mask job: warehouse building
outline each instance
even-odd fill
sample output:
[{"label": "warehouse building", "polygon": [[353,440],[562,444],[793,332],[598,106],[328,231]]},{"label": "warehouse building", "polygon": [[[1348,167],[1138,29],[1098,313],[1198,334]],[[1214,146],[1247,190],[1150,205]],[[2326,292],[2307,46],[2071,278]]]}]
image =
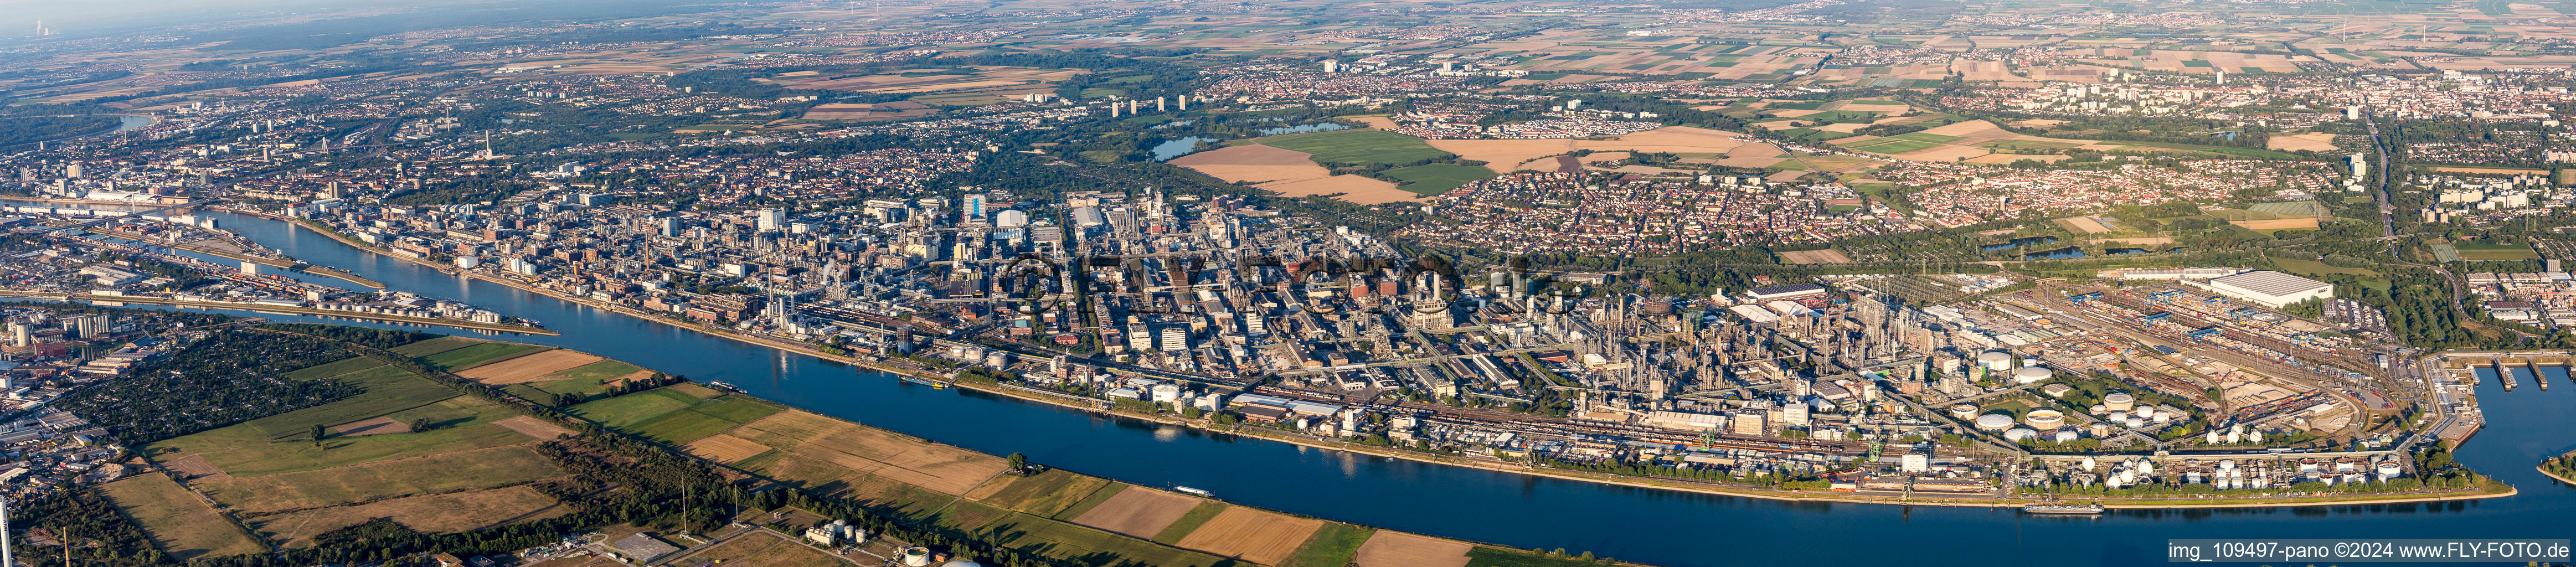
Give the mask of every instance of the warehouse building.
[{"label": "warehouse building", "polygon": [[1755,288],[1748,291],[1745,296],[1757,302],[1764,302],[1778,300],[1794,300],[1827,295],[1828,291],[1823,285],[1812,283],[1801,283],[1778,286]]},{"label": "warehouse building", "polygon": [[2243,274],[2213,279],[2206,284],[2206,289],[2236,299],[2276,309],[2286,305],[2312,299],[2334,298],[2332,285],[2302,277],[2275,271],[2256,271]]}]

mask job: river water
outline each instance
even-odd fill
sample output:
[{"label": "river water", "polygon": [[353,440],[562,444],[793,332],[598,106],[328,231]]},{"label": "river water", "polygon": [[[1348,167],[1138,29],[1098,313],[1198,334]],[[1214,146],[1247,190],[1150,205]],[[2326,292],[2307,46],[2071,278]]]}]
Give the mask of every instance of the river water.
[{"label": "river water", "polygon": [[[347,269],[401,291],[464,301],[508,315],[538,320],[563,336],[508,336],[512,340],[577,349],[696,379],[729,381],[760,397],[994,455],[1023,451],[1035,462],[1147,486],[1183,485],[1210,490],[1224,500],[1334,520],[1516,547],[1584,551],[1631,561],[1670,566],[1823,565],[1898,562],[1950,565],[1997,560],[2069,565],[2161,565],[2166,538],[2569,538],[2576,490],[2533,469],[2538,460],[2576,447],[2575,384],[2559,369],[2546,369],[2554,392],[2529,386],[2507,394],[2487,379],[2479,391],[2491,425],[2458,453],[2459,461],[2520,488],[2515,497],[2461,502],[2313,507],[2111,512],[2100,517],[2034,516],[2007,509],[1775,501],[1593,484],[1361,456],[1086,413],[972,391],[938,390],[905,384],[887,375],[613,314],[504,286],[455,276],[354,248],[288,223],[215,212],[225,227],[307,262]],[[321,321],[310,317],[258,314],[278,321]]]}]

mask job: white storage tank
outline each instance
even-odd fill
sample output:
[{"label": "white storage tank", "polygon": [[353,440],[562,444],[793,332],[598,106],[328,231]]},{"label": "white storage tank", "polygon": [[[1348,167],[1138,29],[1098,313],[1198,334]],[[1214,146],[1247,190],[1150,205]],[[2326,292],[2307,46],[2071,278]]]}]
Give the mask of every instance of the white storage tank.
[{"label": "white storage tank", "polygon": [[2061,426],[2066,422],[2061,411],[2044,409],[2031,410],[2024,416],[2023,423],[2039,430],[2052,430]]},{"label": "white storage tank", "polygon": [[2019,384],[2029,384],[2046,380],[2053,376],[2053,372],[2047,368],[2036,366],[2027,366],[2013,371],[2014,380]]},{"label": "white storage tank", "polygon": [[1970,419],[1974,419],[1981,408],[1974,404],[1963,404],[1953,405],[1950,409],[1953,416],[1963,420]]},{"label": "white storage tank", "polygon": [[2013,358],[2008,354],[2001,352],[1986,352],[1977,356],[1978,364],[1984,367],[1991,372],[2003,372],[2011,369]]},{"label": "white storage tank", "polygon": [[1976,419],[1975,423],[1978,428],[1986,430],[2002,430],[2013,425],[2013,419],[2008,414],[1987,414]]},{"label": "white storage tank", "polygon": [[2038,436],[2038,432],[2032,429],[2026,428],[2014,428],[2004,432],[2004,437],[2008,440],[2015,442],[2036,438]]},{"label": "white storage tank", "polygon": [[2113,392],[2102,397],[2103,405],[2109,409],[2118,411],[2134,410],[2136,399],[2133,395],[2122,392]]}]

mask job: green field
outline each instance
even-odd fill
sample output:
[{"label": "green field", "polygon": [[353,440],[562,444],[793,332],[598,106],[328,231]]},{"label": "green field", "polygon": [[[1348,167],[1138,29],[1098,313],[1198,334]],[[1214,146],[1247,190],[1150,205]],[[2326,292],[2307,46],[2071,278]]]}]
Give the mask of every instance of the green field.
[{"label": "green field", "polygon": [[1934,148],[1942,147],[1942,144],[1931,142],[1890,138],[1883,138],[1851,145],[1845,148],[1884,154],[1897,154]]},{"label": "green field", "polygon": [[506,446],[478,450],[443,453],[320,470],[199,480],[201,490],[228,507],[249,512],[271,512],[356,503],[397,496],[499,487],[555,477],[564,474],[552,461],[523,446]]},{"label": "green field", "polygon": [[1427,195],[1436,195],[1472,181],[1497,177],[1492,170],[1483,167],[1448,164],[1429,164],[1425,165],[1389,170],[1386,174],[1406,181],[1397,188],[1412,192]]},{"label": "green field", "polygon": [[585,403],[568,408],[575,415],[614,428],[670,444],[683,444],[726,431],[782,410],[783,406],[749,397],[728,395],[702,400],[673,388],[661,388]]},{"label": "green field", "polygon": [[300,381],[309,381],[334,377],[383,366],[384,362],[368,357],[356,357],[335,362],[300,369],[283,374],[287,378]]},{"label": "green field", "polygon": [[554,379],[584,379],[596,381],[619,377],[641,371],[638,367],[615,360],[601,360],[601,361],[549,374],[545,378]]},{"label": "green field", "polygon": [[568,408],[573,415],[614,428],[624,429],[697,404],[703,400],[666,388],[658,389],[585,403]]},{"label": "green field", "polygon": [[[481,399],[463,398],[452,388],[392,367],[380,367],[343,376],[339,379],[363,388],[365,392],[343,400],[150,444],[141,451],[163,461],[184,456],[199,456],[229,474],[243,476],[315,470],[417,455],[483,448],[531,441],[527,436],[488,422],[520,414],[514,411]],[[435,425],[430,431],[330,438],[317,446],[309,438],[311,425],[334,426],[386,415],[403,422],[418,417]]]},{"label": "green field", "polygon": [[2541,259],[2539,255],[2528,246],[2516,244],[2456,244],[2462,259],[2468,261],[2490,261],[2535,260]]},{"label": "green field", "polygon": [[725,396],[639,422],[622,429],[662,442],[676,445],[683,444],[728,430],[780,411],[782,407],[741,396]]},{"label": "green field", "polygon": [[1913,132],[1889,137],[1895,139],[1937,143],[1938,144],[1945,144],[1959,141],[1966,138],[1956,136],[1942,135],[1925,132]]},{"label": "green field", "polygon": [[1366,129],[1349,129],[1336,131],[1278,136],[1255,139],[1255,143],[1312,154],[1312,159],[1320,163],[1349,163],[1364,164],[1403,163],[1447,157],[1451,154],[1432,147],[1421,139],[1385,131]]},{"label": "green field", "polygon": [[2044,151],[2056,152],[2079,147],[2087,145],[2083,143],[2038,141],[2032,140],[2009,140],[1996,140],[1979,144],[1980,147],[1999,150]]},{"label": "green field", "polygon": [[429,339],[406,344],[389,349],[394,352],[405,356],[416,357],[425,356],[487,342],[474,339],[454,336],[442,336],[437,338]]},{"label": "green field", "polygon": [[479,344],[420,357],[415,357],[423,362],[439,369],[452,371],[465,369],[547,349],[542,346],[501,342]]},{"label": "green field", "polygon": [[1348,564],[1355,555],[1357,550],[1376,534],[1375,529],[1327,521],[1279,567],[1340,567]]}]

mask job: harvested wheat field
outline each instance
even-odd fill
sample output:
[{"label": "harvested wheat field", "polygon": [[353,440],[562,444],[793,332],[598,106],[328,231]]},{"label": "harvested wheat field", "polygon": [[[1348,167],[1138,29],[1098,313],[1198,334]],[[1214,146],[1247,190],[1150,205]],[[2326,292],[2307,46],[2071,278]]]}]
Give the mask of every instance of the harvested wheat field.
[{"label": "harvested wheat field", "polygon": [[724,434],[717,434],[689,443],[686,447],[688,451],[699,456],[725,463],[733,463],[770,451],[770,447],[737,437]]},{"label": "harvested wheat field", "polygon": [[254,528],[271,538],[286,541],[286,546],[293,548],[310,547],[315,535],[382,517],[391,517],[416,530],[433,533],[458,532],[560,516],[574,511],[527,486],[515,486],[504,488],[401,498],[356,505],[320,508],[255,519]]},{"label": "harvested wheat field", "polygon": [[1899,158],[1917,161],[1951,162],[1988,155],[1991,151],[1981,148],[1958,146],[1943,146],[1899,154],[1894,155]]},{"label": "harvested wheat field", "polygon": [[1532,140],[1426,140],[1434,148],[1470,159],[1488,162],[1486,167],[1502,174],[1527,168],[1527,161],[1578,150],[1689,153],[1715,153],[1728,152],[1745,144],[1732,139],[1736,134],[1718,130],[1680,126],[1670,126],[1604,140],[1554,139]]},{"label": "harvested wheat field", "polygon": [[1394,183],[1372,178],[1353,175],[1335,175],[1327,177],[1297,180],[1277,181],[1255,185],[1259,188],[1279,193],[1285,196],[1296,197],[1339,194],[1339,200],[1363,204],[1375,204],[1395,202],[1418,201],[1421,195],[1398,189]]},{"label": "harvested wheat field", "polygon": [[2306,133],[2291,135],[2275,135],[2266,140],[2267,149],[2289,151],[2309,151],[2330,152],[2339,149],[2334,144],[2335,135],[2330,133]]},{"label": "harvested wheat field", "polygon": [[576,436],[576,432],[529,416],[516,416],[493,421],[490,423],[542,440],[552,440],[564,437]]},{"label": "harvested wheat field", "polygon": [[1837,250],[1827,249],[1823,250],[1795,251],[1778,252],[1781,261],[1790,264],[1814,264],[1845,263],[1850,262],[1849,258]]},{"label": "harvested wheat field", "polygon": [[790,410],[773,415],[735,429],[728,434],[818,460],[825,461],[859,472],[881,476],[950,495],[961,495],[1007,468],[1001,458],[968,450],[923,441],[800,410]]},{"label": "harvested wheat field", "polygon": [[1129,487],[1075,518],[1075,522],[1143,539],[1151,539],[1203,501],[1199,499],[1163,490]]},{"label": "harvested wheat field", "polygon": [[2257,220],[2249,220],[2231,221],[2231,223],[2248,229],[2257,230],[2304,229],[2316,229],[2318,225],[2318,218],[2296,218],[2294,219]]},{"label": "harvested wheat field", "polygon": [[388,417],[379,417],[335,426],[330,428],[333,435],[340,437],[348,437],[395,433],[408,433],[412,429],[406,424],[398,422]]},{"label": "harvested wheat field", "polygon": [[2071,159],[2071,156],[2063,155],[2043,155],[1994,153],[1967,159],[1966,163],[1991,164],[2006,164],[2026,160],[2049,163]]},{"label": "harvested wheat field", "polygon": [[1331,175],[1330,170],[1314,163],[1309,154],[1261,144],[1248,144],[1199,152],[1173,159],[1166,163],[1192,169],[1227,182],[1262,182],[1319,178]]},{"label": "harvested wheat field", "polygon": [[474,367],[457,372],[458,376],[486,384],[501,385],[539,381],[553,373],[601,361],[603,357],[564,349],[555,349]]},{"label": "harvested wheat field", "polygon": [[1462,567],[1470,561],[1466,554],[1471,548],[1469,544],[1386,530],[1380,530],[1359,548],[1353,562],[1360,567]]},{"label": "harvested wheat field", "polygon": [[1324,524],[1321,520],[1300,518],[1238,506],[1228,508],[1178,542],[1179,547],[1199,550],[1265,565],[1277,565],[1291,554]]}]

